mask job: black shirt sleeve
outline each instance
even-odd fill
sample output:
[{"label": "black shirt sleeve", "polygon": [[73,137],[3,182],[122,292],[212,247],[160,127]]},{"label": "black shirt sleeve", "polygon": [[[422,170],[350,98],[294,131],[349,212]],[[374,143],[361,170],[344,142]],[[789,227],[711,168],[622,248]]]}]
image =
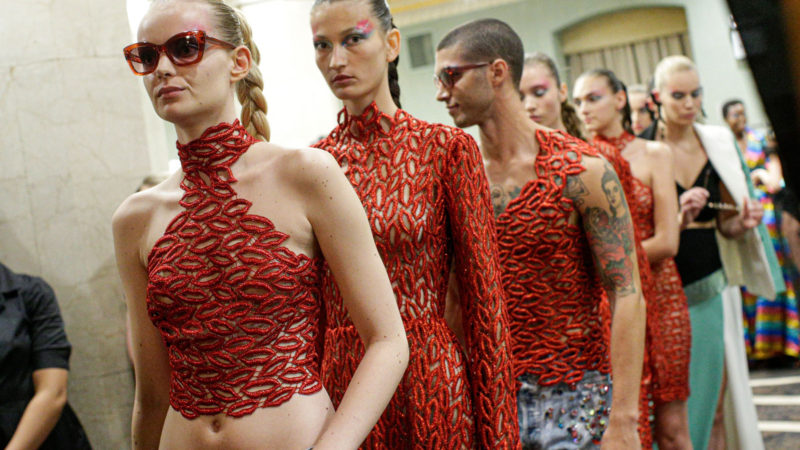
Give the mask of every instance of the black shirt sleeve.
[{"label": "black shirt sleeve", "polygon": [[26,279],[20,289],[20,294],[24,301],[30,325],[31,345],[31,362],[33,370],[48,368],[69,368],[68,362],[71,350],[71,346],[68,341],[64,329],[64,325],[54,291],[45,281],[36,277],[24,276]]}]

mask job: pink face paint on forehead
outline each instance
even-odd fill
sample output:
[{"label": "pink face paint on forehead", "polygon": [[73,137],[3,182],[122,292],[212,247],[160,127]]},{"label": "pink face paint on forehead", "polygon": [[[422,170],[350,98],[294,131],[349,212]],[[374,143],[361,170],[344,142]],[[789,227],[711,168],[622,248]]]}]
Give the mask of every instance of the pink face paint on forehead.
[{"label": "pink face paint on forehead", "polygon": [[363,34],[367,37],[371,35],[374,30],[374,28],[369,19],[364,19],[359,21],[354,29],[354,30]]}]

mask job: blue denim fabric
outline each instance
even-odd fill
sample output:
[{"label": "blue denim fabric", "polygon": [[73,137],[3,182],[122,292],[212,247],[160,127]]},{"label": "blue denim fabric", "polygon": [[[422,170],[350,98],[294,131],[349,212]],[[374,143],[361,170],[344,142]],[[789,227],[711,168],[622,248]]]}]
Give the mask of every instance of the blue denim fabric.
[{"label": "blue denim fabric", "polygon": [[596,371],[587,371],[580,382],[573,385],[562,383],[545,387],[539,385],[536,376],[527,374],[518,378],[521,384],[517,397],[520,438],[525,450],[544,449],[584,449],[599,448],[602,435],[607,425],[611,398],[611,385],[609,376]]}]

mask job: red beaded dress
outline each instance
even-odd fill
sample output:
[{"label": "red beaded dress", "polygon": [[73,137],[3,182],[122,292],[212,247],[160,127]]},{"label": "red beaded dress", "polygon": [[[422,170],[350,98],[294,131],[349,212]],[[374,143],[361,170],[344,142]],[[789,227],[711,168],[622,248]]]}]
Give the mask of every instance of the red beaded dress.
[{"label": "red beaded dress", "polygon": [[[535,162],[535,179],[531,180],[497,217],[497,229],[504,287],[507,291],[515,377],[533,375],[540,386],[552,386],[562,383],[572,386],[581,381],[589,370],[608,375],[610,371],[608,329],[601,305],[607,301],[593,262],[590,244],[581,223],[570,223],[570,218],[576,211],[575,203],[564,194],[568,178],[584,172],[583,157],[597,157],[597,151],[582,141],[562,133],[538,130],[536,136],[540,149]],[[576,417],[575,421],[595,421],[594,417]]]},{"label": "red beaded dress", "polygon": [[639,431],[642,448],[652,448],[653,438],[650,424],[654,406],[652,400],[653,394],[651,361],[658,349],[654,342],[653,330],[656,326],[657,317],[651,307],[655,294],[655,281],[653,277],[647,255],[641,243],[642,239],[642,233],[636,219],[640,213],[640,208],[636,194],[634,178],[627,160],[622,156],[621,149],[635,137],[627,133],[623,133],[619,138],[613,139],[602,136],[598,136],[593,139],[592,143],[612,165],[618,176],[628,204],[634,230],[637,261],[642,289],[647,308],[646,313],[646,331],[644,361],[640,391],[640,410]]},{"label": "red beaded dress", "polygon": [[184,208],[170,223],[163,236],[158,239],[148,257],[147,309],[152,322],[160,331],[171,364],[169,404],[187,418],[220,413],[236,417],[252,413],[256,408],[278,406],[297,394],[312,394],[321,389],[315,343],[319,330],[319,287],[320,261],[295,253],[281,245],[289,236],[277,230],[269,219],[248,213],[251,203],[237,195],[231,166],[255,141],[236,120],[233,124],[222,123],[206,130],[200,138],[177,148],[185,176],[180,187],[185,191],[179,204]]},{"label": "red beaded dress", "polygon": [[[651,271],[654,282],[651,296],[648,303],[648,325],[651,335],[649,361],[652,374],[652,395],[656,404],[689,399],[689,370],[691,339],[691,328],[687,301],[676,265],[673,258],[665,258],[651,265]],[[633,196],[637,208],[632,208],[632,213],[639,238],[643,241],[653,236],[655,232],[653,192],[650,187],[631,175]],[[635,137],[626,132],[617,139],[606,139],[607,143],[615,148],[619,154]]]},{"label": "red beaded dress", "polygon": [[[409,341],[411,362],[390,404],[362,448],[393,449],[450,449],[473,448],[488,449],[515,448],[519,445],[508,327],[494,235],[488,186],[480,154],[473,139],[461,130],[418,120],[399,108],[393,117],[381,113],[374,102],[358,117],[340,111],[337,128],[315,146],[329,151],[337,159],[363,202],[380,253],[392,283]],[[342,300],[330,271],[324,271],[322,286],[326,317],[322,378],[334,404],[338,405],[363,353],[363,346],[342,304]],[[462,306],[467,349],[462,349],[443,317],[451,261],[455,264]]]}]

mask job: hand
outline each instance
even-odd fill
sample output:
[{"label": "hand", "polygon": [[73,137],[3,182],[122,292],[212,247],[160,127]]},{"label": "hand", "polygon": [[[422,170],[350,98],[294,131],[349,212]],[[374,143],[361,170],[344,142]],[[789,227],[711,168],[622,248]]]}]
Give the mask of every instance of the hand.
[{"label": "hand", "polygon": [[680,210],[680,229],[684,229],[695,220],[708,201],[709,195],[709,191],[704,188],[698,187],[693,187],[681,194],[679,198]]},{"label": "hand", "polygon": [[750,175],[754,186],[758,186],[763,184],[767,184],[770,178],[769,173],[764,169],[758,168],[760,169],[755,169],[751,171]]},{"label": "hand", "polygon": [[739,217],[742,228],[746,230],[751,229],[757,226],[761,223],[763,216],[763,208],[758,201],[754,201],[745,196]]},{"label": "hand", "polygon": [[610,421],[608,427],[604,433],[601,442],[601,450],[621,449],[625,450],[641,448],[636,422],[631,423],[627,426],[617,425],[614,421]]}]

